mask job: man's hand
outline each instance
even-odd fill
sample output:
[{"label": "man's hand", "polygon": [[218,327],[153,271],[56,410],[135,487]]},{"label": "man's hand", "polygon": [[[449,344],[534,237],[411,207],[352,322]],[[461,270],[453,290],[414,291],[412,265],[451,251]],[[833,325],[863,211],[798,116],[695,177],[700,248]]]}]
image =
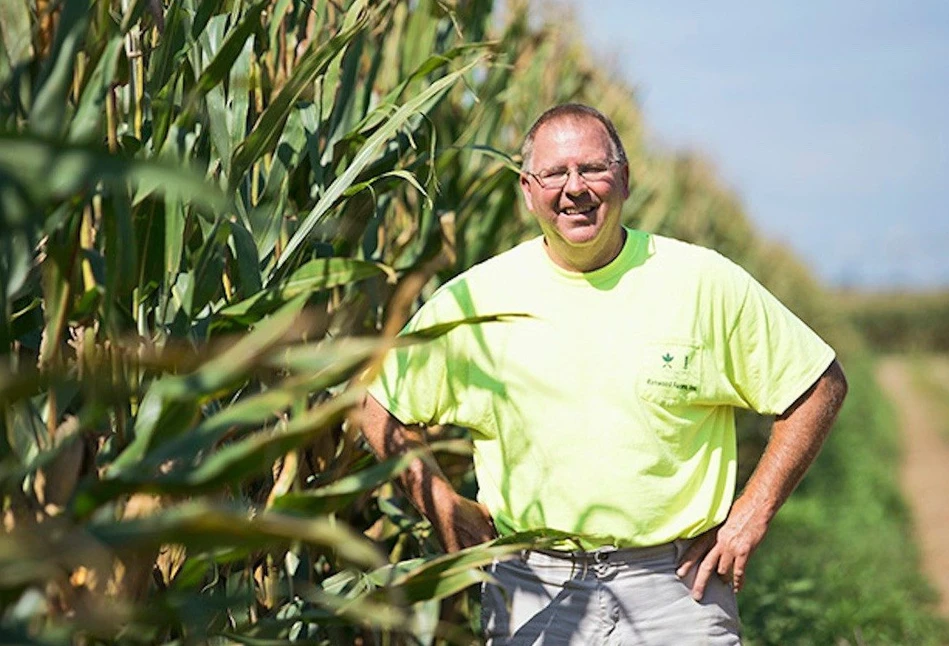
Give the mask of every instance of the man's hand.
[{"label": "man's hand", "polygon": [[491,516],[484,505],[454,493],[442,497],[435,515],[430,518],[440,541],[446,550],[450,553],[494,539],[497,535]]},{"label": "man's hand", "polygon": [[723,524],[699,536],[685,553],[677,570],[677,575],[684,580],[694,569],[695,579],[692,585],[692,597],[701,600],[711,576],[717,574],[737,592],[744,584],[749,558],[762,541],[773,517],[791,493],[815,458],[836,417],[847,391],[847,384],[841,368],[835,359],[811,388],[775,420],[770,440],[742,495],[736,500]]},{"label": "man's hand", "polygon": [[681,559],[676,574],[684,580],[695,567],[695,578],[692,584],[692,597],[701,601],[711,576],[717,575],[737,593],[744,585],[747,564],[752,554],[764,538],[768,525],[767,521],[754,513],[752,509],[740,497],[733,506],[725,523],[697,537]]},{"label": "man's hand", "polygon": [[454,552],[496,538],[497,534],[488,511],[483,505],[459,495],[454,489],[427,448],[423,435],[417,427],[410,427],[403,424],[369,394],[364,401],[360,422],[364,436],[376,455],[383,459],[397,455],[413,449],[423,449],[422,456],[414,460],[400,476],[400,484],[415,507],[431,522],[437,537],[447,552]]}]

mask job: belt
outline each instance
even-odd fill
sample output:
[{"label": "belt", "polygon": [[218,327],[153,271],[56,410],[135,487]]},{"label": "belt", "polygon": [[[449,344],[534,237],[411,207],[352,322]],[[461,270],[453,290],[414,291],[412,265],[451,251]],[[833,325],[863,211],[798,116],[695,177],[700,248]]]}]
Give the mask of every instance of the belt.
[{"label": "belt", "polygon": [[677,544],[681,541],[672,542],[653,546],[620,548],[607,546],[588,551],[548,550],[550,549],[524,550],[522,557],[526,559],[530,552],[534,552],[552,558],[581,564],[623,562],[627,563],[654,559],[676,554],[678,549]]}]

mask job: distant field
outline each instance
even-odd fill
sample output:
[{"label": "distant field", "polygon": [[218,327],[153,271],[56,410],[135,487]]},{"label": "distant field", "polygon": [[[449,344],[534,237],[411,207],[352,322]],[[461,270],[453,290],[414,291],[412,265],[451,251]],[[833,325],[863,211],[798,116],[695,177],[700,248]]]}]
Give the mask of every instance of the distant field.
[{"label": "distant field", "polygon": [[873,350],[880,352],[931,351],[949,353],[949,289],[929,292],[907,293],[879,293],[871,294],[844,292],[837,294],[834,301],[843,313],[854,325]]}]

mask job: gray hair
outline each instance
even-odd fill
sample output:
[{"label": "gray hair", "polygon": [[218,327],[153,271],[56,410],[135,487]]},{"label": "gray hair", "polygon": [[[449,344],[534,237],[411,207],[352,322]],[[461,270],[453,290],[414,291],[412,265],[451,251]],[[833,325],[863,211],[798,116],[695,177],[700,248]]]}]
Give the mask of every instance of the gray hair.
[{"label": "gray hair", "polygon": [[627,158],[625,150],[615,127],[609,118],[599,111],[586,105],[575,103],[567,103],[554,106],[542,113],[532,125],[525,138],[521,148],[522,168],[523,172],[530,172],[534,142],[537,133],[542,126],[550,122],[562,119],[578,119],[591,118],[597,120],[606,128],[611,144],[611,154],[614,160],[627,164]]}]

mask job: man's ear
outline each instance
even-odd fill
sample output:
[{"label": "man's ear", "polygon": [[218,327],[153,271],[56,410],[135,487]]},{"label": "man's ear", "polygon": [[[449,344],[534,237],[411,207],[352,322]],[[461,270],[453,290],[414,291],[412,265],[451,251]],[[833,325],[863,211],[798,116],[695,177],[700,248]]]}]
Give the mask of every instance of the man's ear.
[{"label": "man's ear", "polygon": [[527,208],[530,212],[534,212],[532,194],[530,186],[530,177],[525,173],[521,173],[519,181],[520,187],[524,197]]}]

